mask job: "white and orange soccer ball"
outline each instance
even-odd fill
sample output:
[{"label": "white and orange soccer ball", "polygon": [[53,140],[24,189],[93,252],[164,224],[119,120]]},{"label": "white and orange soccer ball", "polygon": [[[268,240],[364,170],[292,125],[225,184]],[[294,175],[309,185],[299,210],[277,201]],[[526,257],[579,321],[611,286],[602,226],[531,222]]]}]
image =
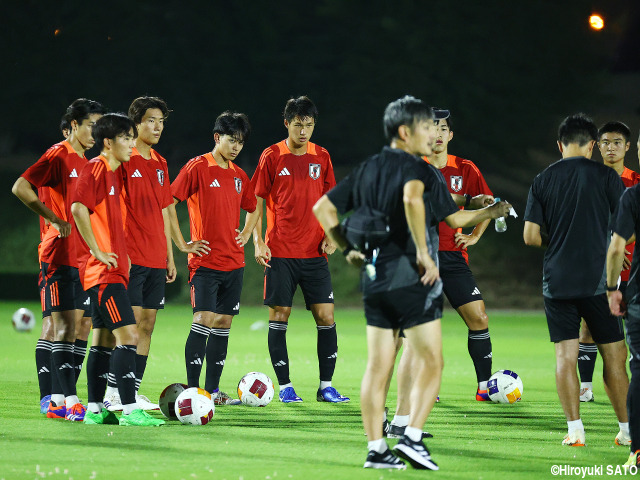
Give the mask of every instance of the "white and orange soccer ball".
[{"label": "white and orange soccer ball", "polygon": [[487,386],[489,397],[493,402],[507,404],[513,404],[521,400],[523,392],[523,383],[518,374],[510,370],[499,370],[490,377]]},{"label": "white and orange soccer ball", "polygon": [[16,330],[22,332],[29,332],[35,327],[36,321],[35,317],[32,311],[26,308],[20,308],[13,314],[12,319],[12,323],[15,329]]},{"label": "white and orange soccer ball", "polygon": [[270,403],[274,395],[274,388],[272,380],[266,374],[258,372],[251,372],[242,377],[237,388],[239,398],[243,404],[250,406],[264,407]]},{"label": "white and orange soccer ball", "polygon": [[179,394],[175,402],[174,408],[175,414],[179,421],[184,424],[195,425],[206,425],[213,418],[215,407],[211,396],[206,390],[199,388],[193,387],[185,390]]},{"label": "white and orange soccer ball", "polygon": [[187,385],[180,383],[175,383],[166,387],[162,392],[159,398],[159,402],[158,403],[161,411],[164,415],[166,417],[173,420],[177,419],[175,412],[175,403],[178,396],[184,391],[189,388]]}]

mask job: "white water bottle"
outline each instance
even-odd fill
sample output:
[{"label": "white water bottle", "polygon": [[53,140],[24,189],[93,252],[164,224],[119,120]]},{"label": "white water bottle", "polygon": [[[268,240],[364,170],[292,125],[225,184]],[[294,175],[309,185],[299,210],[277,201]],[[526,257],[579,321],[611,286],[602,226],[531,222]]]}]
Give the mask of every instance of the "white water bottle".
[{"label": "white water bottle", "polygon": [[[494,225],[495,227],[495,231],[501,233],[505,232],[507,229],[507,223],[505,217],[500,217],[495,219]],[[496,196],[495,201],[496,203],[500,202],[500,198]]]}]

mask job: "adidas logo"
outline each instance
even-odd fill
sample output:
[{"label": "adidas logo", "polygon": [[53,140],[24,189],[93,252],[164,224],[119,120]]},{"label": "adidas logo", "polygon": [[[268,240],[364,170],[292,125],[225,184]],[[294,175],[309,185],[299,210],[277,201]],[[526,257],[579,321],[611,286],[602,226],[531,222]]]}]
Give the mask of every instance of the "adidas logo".
[{"label": "adidas logo", "polygon": [[90,306],[90,298],[87,298],[83,304],[83,305]]},{"label": "adidas logo", "polygon": [[220,361],[214,363],[217,365],[219,365],[224,366],[225,362],[224,360]]},{"label": "adidas logo", "polygon": [[287,363],[282,360],[281,360],[276,363],[272,365],[275,367],[282,367],[287,365]]},{"label": "adidas logo", "polygon": [[479,287],[475,287],[471,295],[480,295],[481,293],[478,288]]},{"label": "adidas logo", "polygon": [[332,291],[329,296],[328,298],[330,299],[334,299],[334,296],[333,291]]},{"label": "adidas logo", "polygon": [[336,352],[331,355],[326,358],[328,359],[337,359],[337,352]]},{"label": "adidas logo", "polygon": [[71,172],[69,176],[69,178],[78,178],[78,175],[76,169],[74,168]]},{"label": "adidas logo", "polygon": [[115,195],[115,191],[114,186],[112,186],[110,191],[109,194],[110,195]]},{"label": "adidas logo", "polygon": [[239,305],[240,307],[239,301],[233,309],[234,310],[239,310]]},{"label": "adidas logo", "polygon": [[217,179],[215,179],[210,185],[210,187],[220,187],[220,185]]},{"label": "adidas logo", "polygon": [[141,172],[137,169],[136,169],[134,173],[130,176],[133,178],[142,178]]},{"label": "adidas logo", "polygon": [[108,377],[108,373],[103,373],[105,374],[99,375],[99,378],[107,379]]},{"label": "adidas logo", "polygon": [[592,359],[587,355],[584,355],[577,358],[579,359],[577,360],[588,361]]},{"label": "adidas logo", "polygon": [[165,299],[164,296],[160,302],[160,305],[164,305],[165,303]]},{"label": "adidas logo", "polygon": [[46,366],[45,368],[44,365],[38,372],[38,374],[47,373],[49,373],[49,371]]},{"label": "adidas logo", "polygon": [[123,375],[122,379],[123,378],[134,379],[136,378],[134,372],[128,372],[127,374]]},{"label": "adidas logo", "polygon": [[68,363],[63,363],[59,368],[59,370],[66,369],[75,369],[75,366]]},{"label": "adidas logo", "polygon": [[192,365],[201,365],[203,364],[201,359],[199,358],[197,358],[189,363]]},{"label": "adidas logo", "polygon": [[489,353],[489,354],[483,357],[483,358],[487,359],[491,359],[492,357],[492,353]]},{"label": "adidas logo", "polygon": [[281,170],[281,172],[277,175],[280,176],[289,176],[291,175],[287,168],[286,167]]}]

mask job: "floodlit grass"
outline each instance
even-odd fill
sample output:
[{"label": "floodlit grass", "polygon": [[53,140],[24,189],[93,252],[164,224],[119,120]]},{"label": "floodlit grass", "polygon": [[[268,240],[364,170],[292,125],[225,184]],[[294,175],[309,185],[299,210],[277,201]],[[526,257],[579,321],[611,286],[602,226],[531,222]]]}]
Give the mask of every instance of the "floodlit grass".
[{"label": "floodlit grass", "polygon": [[[366,456],[366,440],[362,429],[359,410],[359,388],[366,361],[365,325],[361,309],[336,311],[340,352],[333,385],[353,400],[347,404],[334,405],[315,402],[317,385],[316,330],[309,313],[297,307],[291,319],[288,334],[292,381],[305,403],[285,405],[275,401],[263,409],[240,406],[217,407],[213,421],[204,427],[184,426],[174,420],[159,428],[92,426],[48,419],[39,414],[39,396],[34,361],[34,349],[40,328],[24,335],[12,330],[11,312],[23,305],[7,302],[0,305],[0,479],[229,479],[350,479],[421,478],[434,475],[442,479],[551,478],[551,465],[591,466],[624,464],[629,449],[613,446],[618,425],[597,374],[595,384],[595,403],[581,405],[587,436],[587,448],[561,447],[561,442],[567,427],[555,392],[553,346],[549,343],[544,316],[540,313],[490,312],[494,369],[509,368],[517,372],[524,381],[523,402],[510,406],[475,402],[475,375],[466,348],[466,328],[455,312],[446,310],[443,325],[445,368],[440,396],[426,427],[436,437],[426,442],[441,470],[436,473],[410,469],[402,472],[373,471],[361,469]],[[141,392],[155,400],[167,384],[186,381],[182,353],[192,317],[188,305],[170,305],[159,316]],[[234,321],[221,388],[232,394],[241,376],[250,371],[262,371],[275,379],[267,352],[266,308],[245,308]],[[79,382],[79,396],[86,401],[86,378],[83,373]],[[394,384],[387,403],[393,411],[396,392]],[[37,313],[38,304],[25,305]]]}]

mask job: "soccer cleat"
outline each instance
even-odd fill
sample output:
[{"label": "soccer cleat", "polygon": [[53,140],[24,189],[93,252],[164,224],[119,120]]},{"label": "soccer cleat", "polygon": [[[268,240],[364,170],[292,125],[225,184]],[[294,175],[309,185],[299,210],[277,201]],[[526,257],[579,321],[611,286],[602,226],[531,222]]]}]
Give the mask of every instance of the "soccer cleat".
[{"label": "soccer cleat", "polygon": [[119,420],[119,425],[124,426],[160,426],[165,424],[164,420],[157,419],[153,417],[141,409],[135,409],[129,415],[122,414]]},{"label": "soccer cleat", "polygon": [[619,432],[615,438],[615,444],[619,446],[630,446],[631,444],[631,440],[630,436],[621,431],[619,431]]},{"label": "soccer cleat", "polygon": [[114,411],[122,411],[123,407],[121,401],[120,396],[118,392],[108,395],[104,398],[103,403],[108,410],[113,412]]},{"label": "soccer cleat", "polygon": [[[387,438],[401,438],[404,434],[406,426],[400,426],[390,423],[387,432]],[[422,436],[423,439],[428,438],[433,438],[433,435],[428,432],[423,431]]]},{"label": "soccer cleat", "polygon": [[239,399],[233,399],[226,393],[219,390],[211,394],[212,400],[216,406],[227,405],[238,405],[242,403]]},{"label": "soccer cleat", "polygon": [[136,400],[137,405],[140,409],[147,410],[158,410],[160,409],[158,404],[155,404],[150,401],[145,395],[136,394],[135,398]]},{"label": "soccer cleat", "polygon": [[580,396],[579,398],[580,402],[594,402],[594,395],[592,389],[588,388],[582,388],[580,391]]},{"label": "soccer cleat", "polygon": [[373,450],[369,451],[365,462],[363,468],[386,469],[406,469],[406,465],[401,461],[388,449],[383,453],[379,453]]},{"label": "soccer cleat", "polygon": [[437,464],[431,460],[430,454],[422,440],[415,442],[405,435],[403,435],[393,449],[398,456],[408,461],[415,469],[440,470]]},{"label": "soccer cleat", "polygon": [[350,398],[342,395],[333,387],[328,387],[323,390],[318,389],[317,394],[317,401],[319,402],[340,403],[349,402]]},{"label": "soccer cleat", "polygon": [[569,433],[563,438],[562,445],[570,446],[575,447],[585,447],[585,434],[584,430],[575,430]]},{"label": "soccer cleat", "polygon": [[119,420],[114,413],[109,411],[105,408],[102,408],[100,413],[96,414],[87,409],[85,414],[83,423],[95,425],[100,424],[110,424],[115,425],[119,424]]},{"label": "soccer cleat", "polygon": [[51,399],[51,395],[45,395],[40,401],[40,413],[42,414],[46,414],[48,410]]},{"label": "soccer cleat", "polygon": [[640,466],[640,450],[636,450],[635,452],[631,453],[627,461],[624,465],[625,466],[636,466],[636,467]]},{"label": "soccer cleat", "polygon": [[48,409],[46,413],[46,417],[49,418],[60,419],[64,419],[66,415],[66,406],[63,404],[62,406],[58,407],[52,402],[50,402]]},{"label": "soccer cleat", "polygon": [[296,393],[293,387],[288,387],[283,390],[280,390],[279,394],[279,398],[282,403],[298,403],[303,401]]},{"label": "soccer cleat", "polygon": [[478,389],[475,397],[476,401],[491,401],[490,396],[489,398],[488,390],[482,390]]},{"label": "soccer cleat", "polygon": [[76,421],[80,422],[84,420],[86,409],[81,403],[75,403],[71,408],[66,411],[65,419],[71,421]]}]

